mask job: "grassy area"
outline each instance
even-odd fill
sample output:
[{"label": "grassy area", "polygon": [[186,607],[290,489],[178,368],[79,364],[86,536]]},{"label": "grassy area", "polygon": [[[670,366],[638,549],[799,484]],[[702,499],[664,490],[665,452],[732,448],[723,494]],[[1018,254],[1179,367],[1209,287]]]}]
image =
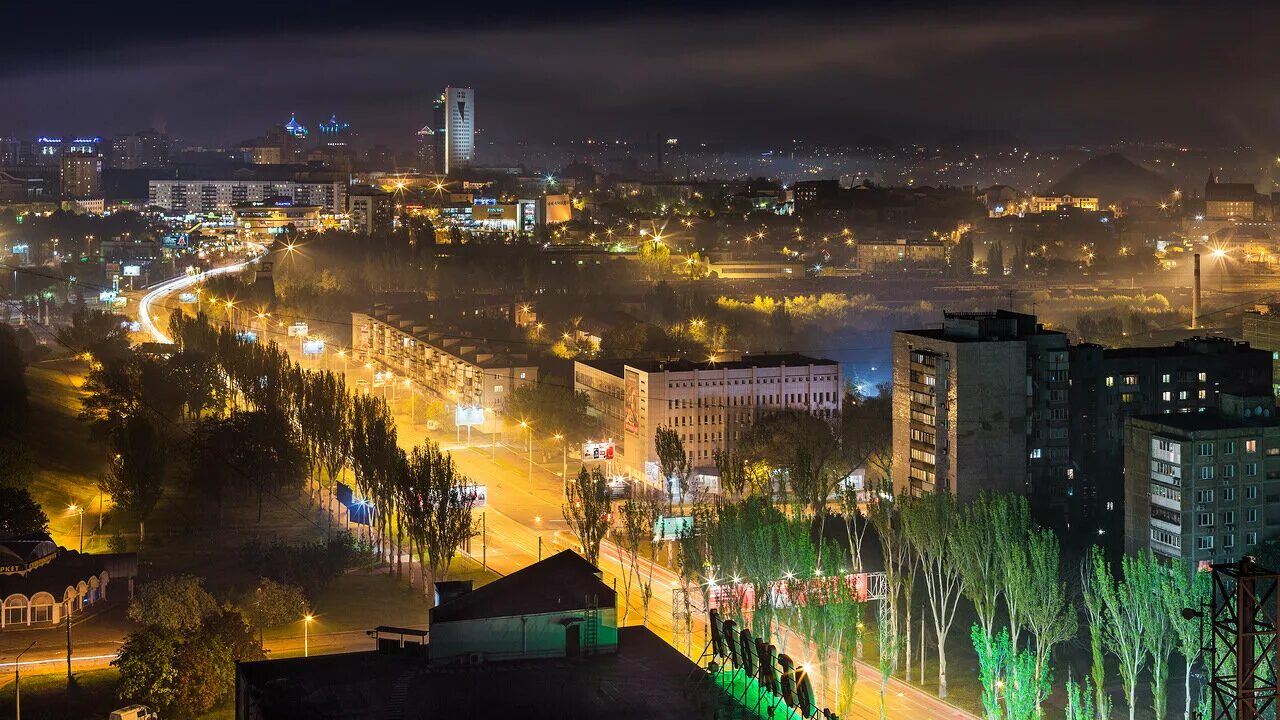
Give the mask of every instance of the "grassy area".
[{"label": "grassy area", "polygon": [[[104,668],[73,673],[75,683],[69,691],[65,674],[46,674],[21,679],[21,705],[23,716],[30,718],[106,718],[110,712],[124,705],[114,697],[120,673],[114,668]],[[8,675],[0,692],[0,715],[11,718],[15,705],[15,687],[12,675]]]},{"label": "grassy area", "polygon": [[[28,435],[27,442],[37,466],[36,478],[29,490],[49,517],[51,534],[58,544],[75,549],[79,541],[79,517],[67,509],[74,502],[87,509],[84,519],[86,552],[105,552],[107,535],[96,533],[98,506],[97,479],[106,467],[105,450],[90,440],[87,427],[77,416],[80,410],[80,389],[88,366],[81,360],[65,358],[45,361],[28,366],[26,377],[32,406],[30,426],[39,430]],[[110,510],[110,498],[103,498],[103,508]]]}]

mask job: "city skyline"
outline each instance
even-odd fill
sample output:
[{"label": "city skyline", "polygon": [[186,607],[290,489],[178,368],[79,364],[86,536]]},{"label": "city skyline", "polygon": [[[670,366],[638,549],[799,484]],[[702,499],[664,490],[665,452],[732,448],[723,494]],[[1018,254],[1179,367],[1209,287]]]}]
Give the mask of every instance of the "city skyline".
[{"label": "city skyline", "polygon": [[[225,145],[255,134],[285,111],[320,120],[337,111],[373,142],[405,142],[431,119],[431,102],[445,85],[473,87],[487,99],[479,127],[488,140],[641,137],[655,133],[718,142],[777,144],[795,139],[819,142],[934,142],[995,136],[1026,143],[1120,141],[1137,135],[1180,142],[1262,145],[1278,110],[1265,100],[1271,80],[1259,21],[1238,27],[1240,12],[1227,8],[1211,13],[1184,6],[1165,7],[1077,5],[1066,15],[1038,5],[992,20],[994,6],[978,3],[951,10],[935,6],[897,11],[818,8],[806,13],[775,14],[755,5],[724,19],[711,12],[684,12],[668,7],[624,15],[603,10],[563,18],[492,8],[504,20],[455,32],[403,9],[384,22],[340,22],[333,9],[278,31],[233,31],[220,38],[184,31],[157,42],[121,20],[106,21],[102,32],[58,54],[27,39],[4,51],[0,93],[20,99],[0,119],[5,134],[129,132],[152,126],[198,144]],[[1235,36],[1232,57],[1194,51],[1197,34],[1217,29]],[[174,28],[175,21],[151,19],[141,25]]]}]

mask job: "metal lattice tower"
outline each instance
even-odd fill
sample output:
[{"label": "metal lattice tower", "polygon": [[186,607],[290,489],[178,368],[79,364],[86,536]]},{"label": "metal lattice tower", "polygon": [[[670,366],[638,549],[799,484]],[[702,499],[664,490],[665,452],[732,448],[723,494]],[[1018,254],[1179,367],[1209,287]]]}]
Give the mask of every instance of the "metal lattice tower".
[{"label": "metal lattice tower", "polygon": [[1273,571],[1259,567],[1253,557],[1245,556],[1239,563],[1212,564],[1213,593],[1208,617],[1211,636],[1205,650],[1209,667],[1212,720],[1258,720],[1275,703],[1277,696],[1277,630],[1280,619],[1280,596],[1277,592],[1280,576]]}]

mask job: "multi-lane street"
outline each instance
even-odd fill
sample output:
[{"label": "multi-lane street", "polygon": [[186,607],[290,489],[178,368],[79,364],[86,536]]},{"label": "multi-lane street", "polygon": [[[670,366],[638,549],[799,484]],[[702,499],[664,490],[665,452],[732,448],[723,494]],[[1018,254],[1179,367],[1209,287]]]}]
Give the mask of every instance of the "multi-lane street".
[{"label": "multi-lane street", "polygon": [[[451,452],[459,468],[476,482],[487,485],[487,506],[481,509],[483,534],[472,541],[469,554],[496,572],[506,575],[560,550],[578,546],[561,513],[562,484],[559,452],[550,463],[540,463],[536,446],[531,464],[522,438],[512,436],[516,444],[508,445],[487,435],[473,435],[473,443],[459,442],[451,433],[428,433],[424,425],[403,414],[397,415],[398,435],[406,449],[430,438]],[[705,614],[694,615],[692,636],[679,637],[673,619],[673,593],[680,585],[678,576],[665,562],[665,550],[659,550],[659,562],[641,558],[642,571],[653,576],[653,592],[646,623],[653,631],[698,661],[706,645]],[[149,290],[138,305],[139,321],[154,342],[171,342],[159,326],[171,308],[178,307],[175,294],[213,274],[238,271],[246,262],[160,283]],[[890,718],[968,718],[972,716],[909,684],[893,679],[888,683],[887,700]],[[627,559],[620,549],[606,540],[599,563],[605,579],[619,590],[619,622],[639,625],[645,618],[641,594],[636,586],[626,592],[623,576]],[[879,669],[860,661],[857,672],[859,679],[846,717],[880,718]],[[814,650],[792,636],[789,647],[781,648],[814,669],[816,690],[826,687],[826,705],[838,707],[834,682],[821,681],[839,660],[820,661]],[[327,652],[368,647],[367,638],[354,634],[326,643]],[[287,349],[292,345],[282,333],[271,330],[261,340],[274,339]],[[315,359],[303,359],[309,365],[315,365]],[[571,462],[569,472],[578,470]],[[407,410],[401,402],[397,410]]]}]

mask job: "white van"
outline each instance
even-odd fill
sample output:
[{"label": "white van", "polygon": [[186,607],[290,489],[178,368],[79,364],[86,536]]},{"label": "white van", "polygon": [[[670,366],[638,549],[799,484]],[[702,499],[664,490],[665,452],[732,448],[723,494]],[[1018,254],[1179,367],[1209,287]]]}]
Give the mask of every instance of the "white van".
[{"label": "white van", "polygon": [[151,710],[145,705],[133,705],[114,711],[109,715],[109,720],[159,720],[159,715]]}]

